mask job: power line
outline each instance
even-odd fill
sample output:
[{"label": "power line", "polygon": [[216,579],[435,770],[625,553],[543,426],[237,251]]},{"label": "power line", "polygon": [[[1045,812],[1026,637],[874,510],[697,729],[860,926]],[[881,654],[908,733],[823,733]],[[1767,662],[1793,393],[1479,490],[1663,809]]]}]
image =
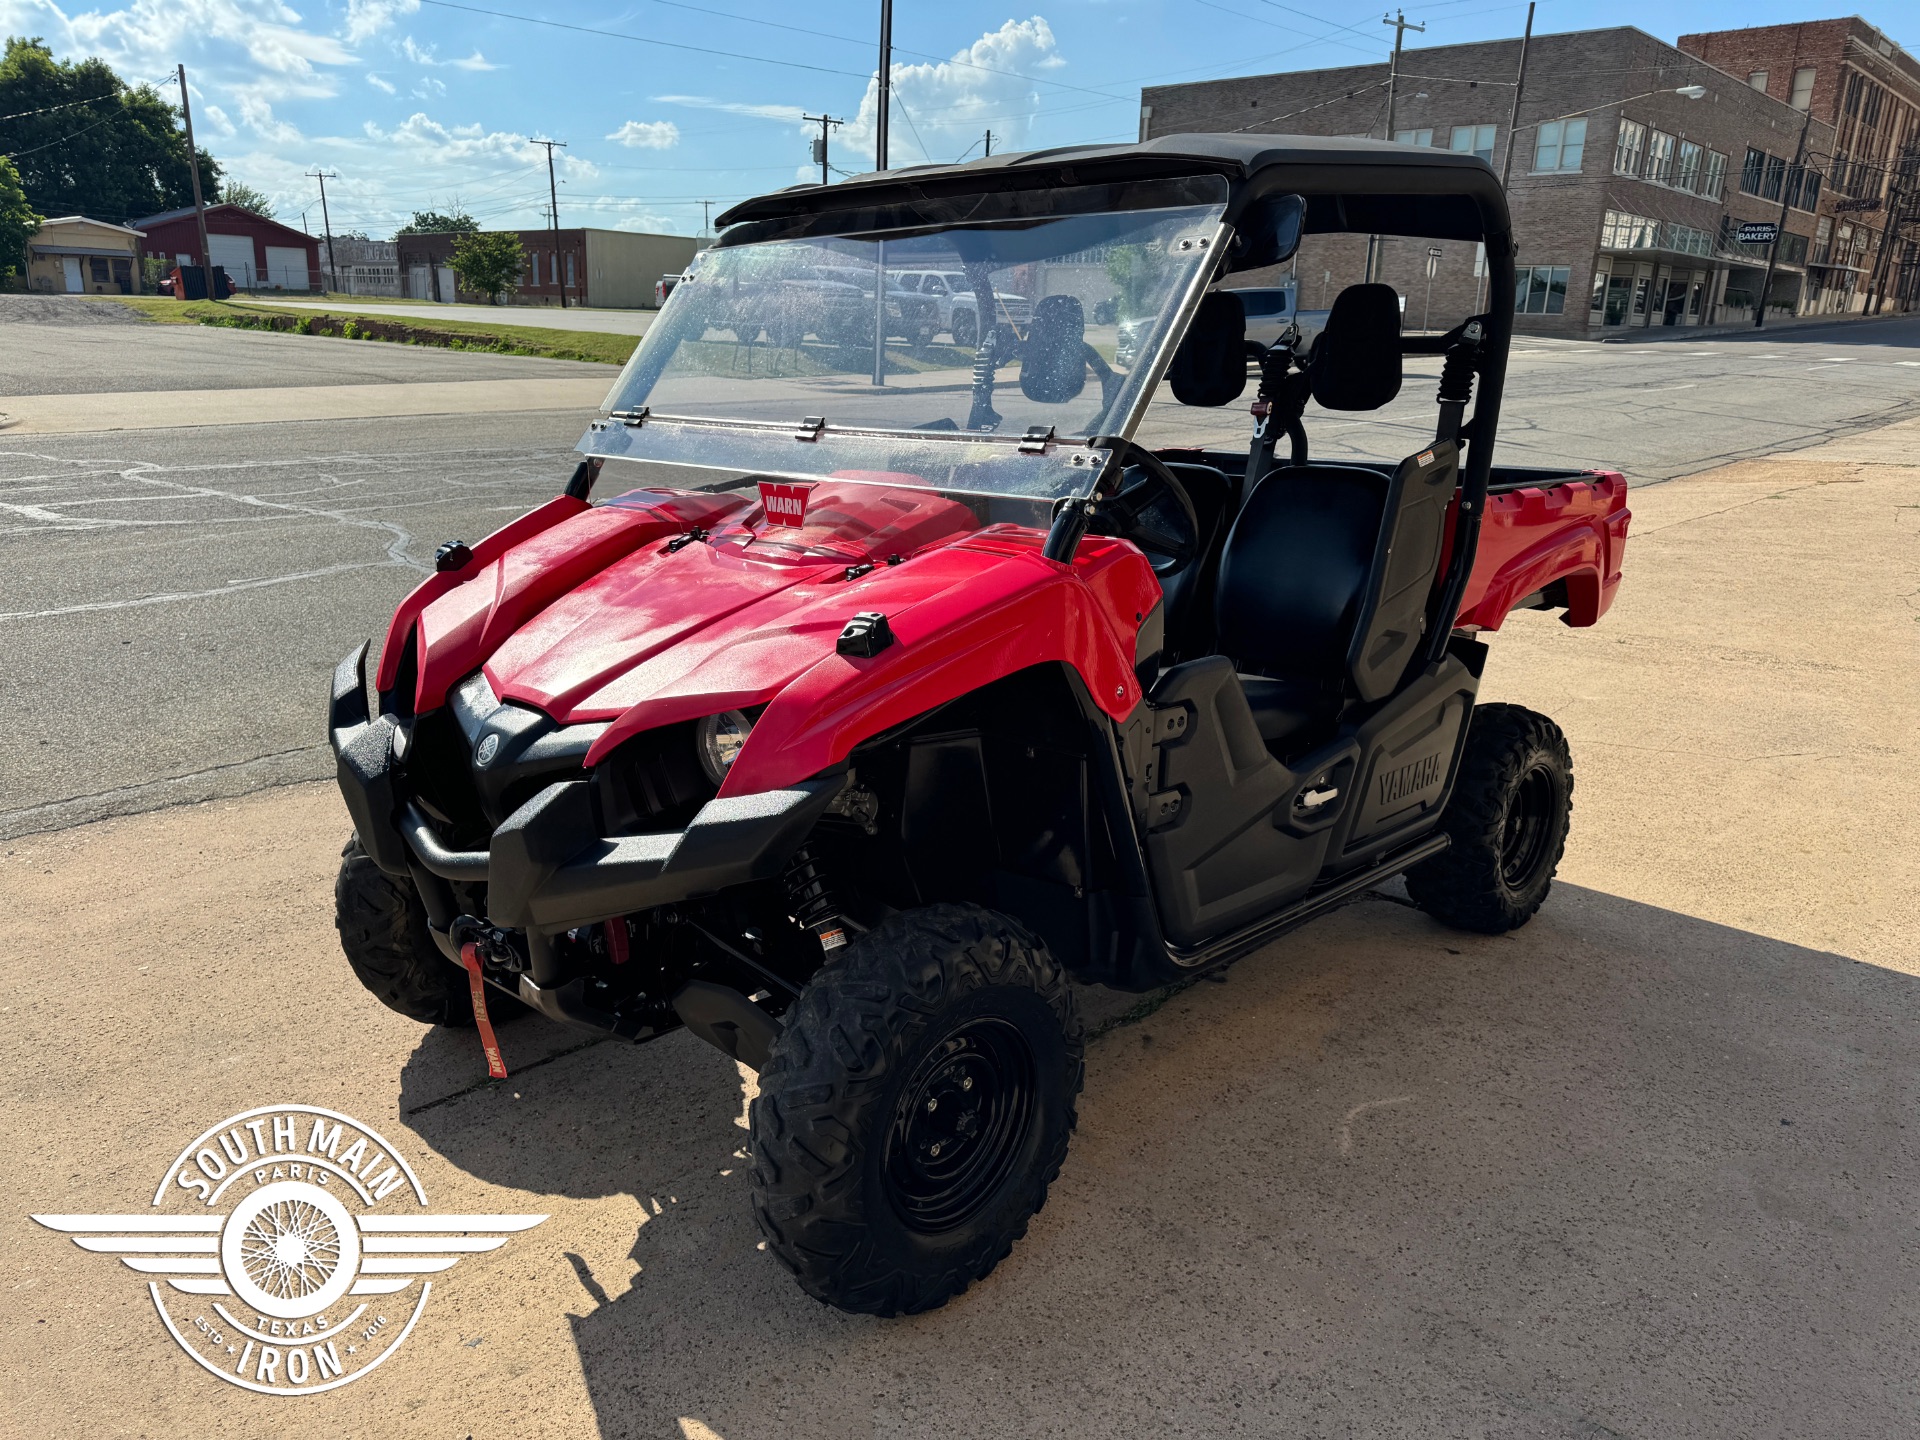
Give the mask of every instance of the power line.
[{"label": "power line", "polygon": [[489,9],[448,0],[420,0],[420,3],[446,9],[556,28],[572,32],[626,40],[700,54],[866,80],[871,74],[768,57],[687,44]]},{"label": "power line", "polygon": [[24,150],[10,153],[0,158],[12,159],[19,158],[59,146],[106,123],[116,117],[108,115],[79,130],[49,142]]},{"label": "power line", "polygon": [[61,111],[106,100],[122,98],[117,91],[102,96],[4,115],[0,115],[0,121],[8,120]]}]

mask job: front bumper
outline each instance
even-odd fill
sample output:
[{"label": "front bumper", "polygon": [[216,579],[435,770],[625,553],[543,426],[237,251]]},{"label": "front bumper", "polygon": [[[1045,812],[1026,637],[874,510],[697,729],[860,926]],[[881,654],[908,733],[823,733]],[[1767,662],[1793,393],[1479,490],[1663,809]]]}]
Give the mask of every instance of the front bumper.
[{"label": "front bumper", "polygon": [[377,865],[398,876],[422,871],[448,881],[487,884],[487,919],[495,926],[544,936],[776,876],[843,786],[843,775],[821,776],[784,789],[709,801],[683,830],[628,836],[602,836],[586,780],[561,780],[540,790],[495,828],[486,851],[454,851],[442,844],[430,820],[406,793],[404,770],[394,754],[399,724],[391,715],[370,716],[364,680],[365,644],[342,660],[333,676],[329,727],[340,789],[363,847]]}]

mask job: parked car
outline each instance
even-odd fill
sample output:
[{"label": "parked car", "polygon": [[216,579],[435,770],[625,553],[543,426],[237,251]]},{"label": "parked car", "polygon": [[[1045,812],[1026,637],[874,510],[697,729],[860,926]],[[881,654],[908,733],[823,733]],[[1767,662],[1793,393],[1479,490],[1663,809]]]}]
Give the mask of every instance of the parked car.
[{"label": "parked car", "polygon": [[[1323,328],[1328,311],[1322,310],[1297,311],[1295,307],[1296,293],[1291,286],[1233,288],[1226,291],[1239,299],[1245,316],[1247,340],[1267,348],[1278,343],[1291,325],[1298,325],[1297,350],[1304,355]],[[1130,320],[1121,322],[1117,331],[1116,362],[1126,366],[1133,363],[1141,336],[1150,327],[1151,321]]]},{"label": "parked car", "polygon": [[[537,1012],[601,1037],[637,1043],[682,1028],[757,1073],[745,1188],[767,1252],[812,1296],[850,1311],[890,1315],[931,1309],[989,1274],[1026,1232],[1067,1158],[1086,1061],[1073,980],[1143,992],[1208,974],[1398,875],[1410,901],[1445,926],[1497,935],[1525,926],[1546,899],[1568,836],[1573,775],[1568,740],[1548,716],[1476,695],[1512,610],[1561,610],[1568,626],[1594,626],[1616,596],[1630,515],[1618,472],[1493,463],[1507,371],[1515,252],[1501,179],[1474,155],[1342,139],[1233,133],[1061,149],[786,190],[732,207],[698,280],[658,318],[585,435],[563,492],[472,546],[450,540],[388,624],[371,687],[364,642],[335,669],[328,721],[352,828],[334,891],[345,959],[375,999],[416,1021],[478,1027],[490,1074],[507,1074],[488,1014]],[[989,275],[1120,245],[1168,257],[1130,297],[1141,368],[1115,367],[1087,338],[1088,297],[1054,293],[1035,304],[1014,366],[990,346],[901,383],[752,363],[751,340],[803,298],[820,324],[876,293],[820,264],[811,232],[829,227],[848,253],[874,255],[903,231],[958,248]],[[1286,263],[1311,210],[1319,224],[1485,242],[1492,307],[1441,336],[1404,335],[1394,290],[1371,282],[1341,290],[1310,356],[1269,349],[1247,442],[1153,449],[1137,437],[1149,412],[1185,407],[1163,429],[1220,435],[1249,382],[1245,307],[1217,278]],[[1430,430],[1416,432],[1402,377],[1406,354],[1445,357]],[[707,287],[741,308],[738,364],[716,362]],[[1308,399],[1337,416],[1338,463],[1308,457]],[[607,1086],[578,1089],[580,1126],[609,1124]],[[1374,927],[1380,946],[1410,935],[1430,965],[1442,947],[1397,921]],[[504,1105],[488,1121],[502,1145],[528,1120]],[[1394,983],[1385,964],[1356,972],[1355,985]],[[1381,1170],[1376,1183],[1412,1191],[1420,1177]],[[1174,1054],[1156,1083],[1181,1084]]]},{"label": "parked car", "polygon": [[[975,345],[982,333],[976,300],[965,272],[958,270],[898,271],[895,278],[903,289],[922,295],[932,302],[937,318],[934,334],[948,334],[956,346],[969,347]],[[1029,297],[995,289],[995,323],[1011,324],[1017,332],[1024,332],[1032,317],[1033,303]]]}]

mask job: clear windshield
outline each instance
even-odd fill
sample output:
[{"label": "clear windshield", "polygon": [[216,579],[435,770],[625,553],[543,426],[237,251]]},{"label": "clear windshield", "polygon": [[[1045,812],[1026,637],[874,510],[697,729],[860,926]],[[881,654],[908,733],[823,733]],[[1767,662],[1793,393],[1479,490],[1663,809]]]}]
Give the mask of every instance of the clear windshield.
[{"label": "clear windshield", "polygon": [[1077,440],[1130,432],[1185,307],[1211,273],[1221,239],[1225,182],[1206,178],[1009,193],[737,227],[678,285],[609,396],[616,420],[593,431],[582,447],[593,453],[799,479],[858,478],[951,491],[1043,498],[1085,493],[1098,467]]}]

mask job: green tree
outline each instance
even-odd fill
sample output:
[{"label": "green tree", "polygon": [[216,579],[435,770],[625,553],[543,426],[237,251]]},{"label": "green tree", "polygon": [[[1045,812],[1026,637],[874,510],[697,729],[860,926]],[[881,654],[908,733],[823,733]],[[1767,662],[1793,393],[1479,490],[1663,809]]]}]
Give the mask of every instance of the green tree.
[{"label": "green tree", "polygon": [[490,304],[498,304],[500,295],[518,282],[524,263],[520,240],[511,232],[461,234],[454,243],[450,264],[461,282],[467,289],[485,294]]},{"label": "green tree", "polygon": [[29,204],[16,169],[10,160],[0,156],[0,277],[24,272],[25,249],[29,239],[44,220]]},{"label": "green tree", "polygon": [[[78,213],[119,224],[193,203],[188,151],[175,106],[150,85],[129,86],[103,60],[57,61],[43,40],[9,37],[0,64],[0,122],[0,153],[14,158],[27,199],[39,213],[56,216]],[[200,151],[201,181],[208,195],[219,194],[221,171],[210,155]]]},{"label": "green tree", "polygon": [[413,234],[450,233],[463,234],[477,234],[480,228],[474,218],[456,206],[451,212],[441,212],[433,210],[415,211],[411,220],[396,230],[396,237]]},{"label": "green tree", "polygon": [[264,191],[240,181],[230,179],[222,185],[219,196],[220,202],[237,205],[257,215],[272,219],[274,212],[272,201]]}]

